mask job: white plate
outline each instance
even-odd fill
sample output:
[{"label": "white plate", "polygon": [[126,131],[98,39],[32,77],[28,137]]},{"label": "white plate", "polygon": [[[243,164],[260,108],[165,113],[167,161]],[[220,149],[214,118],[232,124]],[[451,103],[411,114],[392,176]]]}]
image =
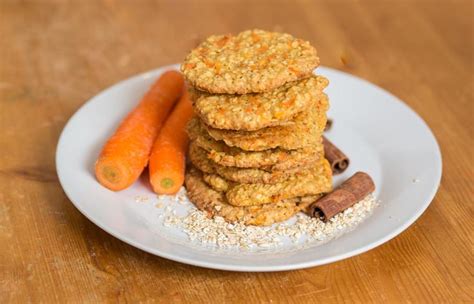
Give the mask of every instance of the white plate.
[{"label": "white plate", "polygon": [[[90,220],[109,233],[127,243],[150,253],[179,262],[210,268],[240,271],[277,271],[303,268],[325,264],[347,258],[365,252],[395,237],[415,221],[429,205],[437,190],[441,176],[442,166],[440,150],[434,136],[423,120],[399,99],[379,87],[345,73],[327,68],[318,68],[316,72],[331,80],[327,92],[330,98],[331,108],[328,116],[334,118],[334,126],[327,136],[351,157],[351,164],[348,170],[336,178],[336,184],[359,170],[367,171],[373,178],[377,187],[376,193],[381,202],[374,214],[354,230],[333,241],[317,247],[299,248],[261,252],[220,252],[208,247],[188,242],[181,231],[157,228],[154,203],[156,199],[144,178],[128,189],[117,193],[107,190],[96,181],[93,174],[93,165],[103,144],[126,114],[137,102],[157,76],[165,70],[179,66],[168,66],[130,78],[107,89],[84,104],[71,118],[62,132],[57,148],[56,163],[58,175],[65,192],[74,205]],[[140,203],[135,200],[137,195],[150,197],[149,201]]]}]

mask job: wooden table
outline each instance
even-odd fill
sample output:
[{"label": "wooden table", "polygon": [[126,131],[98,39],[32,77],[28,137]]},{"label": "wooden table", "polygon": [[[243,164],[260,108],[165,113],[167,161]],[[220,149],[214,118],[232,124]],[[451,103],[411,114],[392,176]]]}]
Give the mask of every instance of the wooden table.
[{"label": "wooden table", "polygon": [[[15,1],[1,0],[0,6],[0,191],[0,302],[129,302],[155,300],[166,303],[281,302],[295,303],[310,302],[474,302],[473,257],[473,157],[473,5],[471,1],[394,1],[254,2],[213,3],[206,1],[187,2],[115,1]],[[443,155],[443,179],[438,194],[429,208],[417,222],[395,239],[365,254],[329,265],[298,271],[274,273],[236,273],[204,269],[172,262],[143,252],[114,238],[87,220],[69,201],[58,183],[54,161],[58,137],[67,120],[85,101],[109,85],[135,74],[166,64],[178,62],[202,38],[213,33],[235,32],[255,27],[288,32],[311,41],[317,48],[323,64],[360,76],[392,92],[404,100],[427,121],[438,139]]]}]

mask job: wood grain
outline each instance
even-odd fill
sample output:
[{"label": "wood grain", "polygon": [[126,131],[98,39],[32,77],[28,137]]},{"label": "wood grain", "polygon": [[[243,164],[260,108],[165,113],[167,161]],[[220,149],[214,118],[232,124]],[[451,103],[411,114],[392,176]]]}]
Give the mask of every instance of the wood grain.
[{"label": "wood grain", "polygon": [[[286,303],[321,302],[366,303],[370,302],[447,303],[474,302],[473,255],[473,131],[473,1],[250,1],[246,2],[174,1],[2,1],[0,5],[0,180],[0,302],[123,302],[152,301],[167,303],[281,302]],[[307,39],[317,46],[323,64],[360,76],[387,89],[405,101],[424,118],[436,135],[442,150],[444,171],[440,190],[430,207],[416,223],[395,239],[365,254],[329,265],[298,271],[275,273],[235,273],[203,269],[173,262],[147,254],[112,237],[91,223],[72,206],[59,185],[55,172],[54,155],[58,137],[68,118],[89,98],[104,88],[124,78],[166,64],[178,62],[201,39],[212,33],[235,32],[254,27],[285,31]]]}]

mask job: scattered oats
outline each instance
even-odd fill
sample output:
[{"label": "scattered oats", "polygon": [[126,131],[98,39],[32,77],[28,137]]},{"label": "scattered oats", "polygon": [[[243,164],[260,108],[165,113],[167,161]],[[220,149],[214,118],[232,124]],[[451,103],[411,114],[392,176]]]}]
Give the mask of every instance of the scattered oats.
[{"label": "scattered oats", "polygon": [[326,223],[316,218],[312,218],[304,214],[298,214],[294,223],[282,223],[267,227],[247,226],[241,223],[228,223],[221,217],[208,218],[205,212],[195,209],[191,211],[187,216],[179,217],[173,212],[169,215],[169,206],[164,210],[168,213],[163,225],[167,227],[173,226],[180,227],[187,235],[190,241],[196,241],[214,246],[220,248],[238,248],[242,249],[259,248],[265,249],[275,247],[282,244],[283,239],[287,238],[295,244],[303,240],[306,244],[312,241],[325,242],[335,238],[348,231],[352,230],[366,218],[371,215],[374,209],[378,204],[373,194],[370,194],[352,207],[338,214]]},{"label": "scattered oats", "polygon": [[164,204],[163,206],[163,203],[159,202],[161,203],[158,203],[154,206],[157,208],[163,208]]},{"label": "scattered oats", "polygon": [[136,195],[138,196],[135,196],[135,202],[139,203],[143,203],[148,201],[149,199],[149,197],[140,195]]}]

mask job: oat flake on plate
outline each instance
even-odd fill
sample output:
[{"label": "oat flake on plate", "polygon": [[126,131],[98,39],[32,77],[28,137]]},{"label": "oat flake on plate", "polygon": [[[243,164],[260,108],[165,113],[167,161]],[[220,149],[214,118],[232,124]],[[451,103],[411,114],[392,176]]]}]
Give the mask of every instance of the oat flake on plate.
[{"label": "oat flake on plate", "polygon": [[353,229],[370,215],[378,204],[373,194],[370,194],[352,207],[337,215],[329,221],[325,223],[319,219],[313,218],[301,213],[297,215],[295,223],[282,223],[264,227],[249,226],[239,223],[232,224],[225,221],[222,217],[208,218],[206,213],[193,208],[186,216],[179,216],[168,212],[165,217],[164,226],[169,227],[179,227],[188,237],[190,241],[201,243],[219,248],[232,249],[271,248],[282,244],[284,239],[289,239],[295,243],[299,243],[302,241],[307,244],[321,244],[335,238]]}]

